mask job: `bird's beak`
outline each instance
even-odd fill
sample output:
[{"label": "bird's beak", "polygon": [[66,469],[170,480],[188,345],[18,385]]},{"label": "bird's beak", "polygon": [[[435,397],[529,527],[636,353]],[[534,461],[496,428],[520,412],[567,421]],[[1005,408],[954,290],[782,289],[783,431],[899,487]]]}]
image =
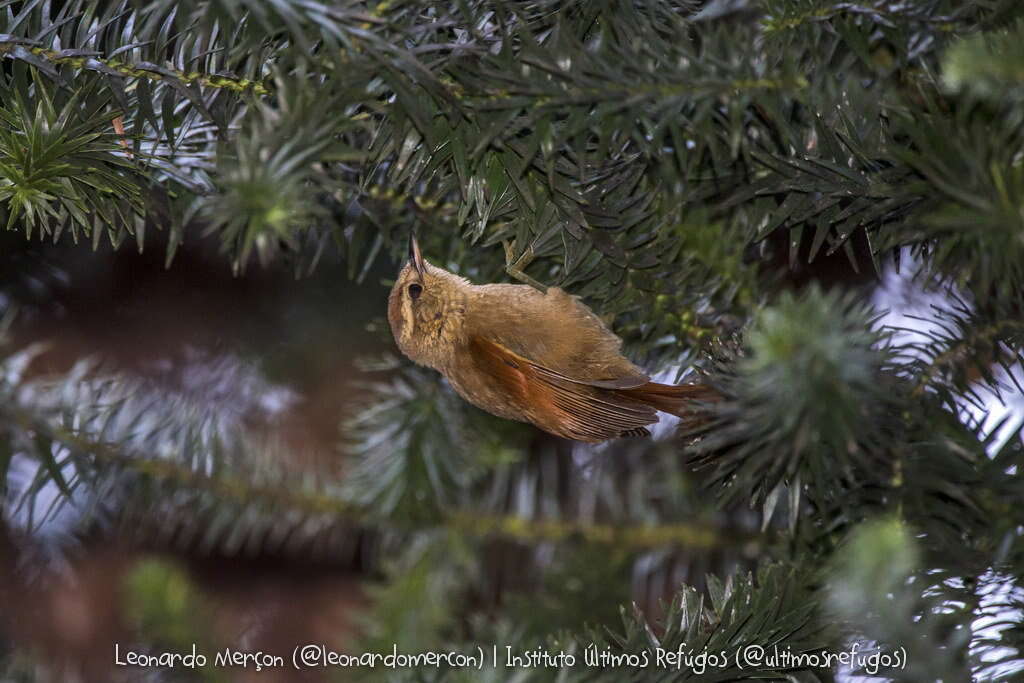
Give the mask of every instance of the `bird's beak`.
[{"label": "bird's beak", "polygon": [[411,263],[419,275],[421,280],[425,274],[425,266],[420,248],[414,234],[413,236],[411,233],[409,244],[409,263]]}]

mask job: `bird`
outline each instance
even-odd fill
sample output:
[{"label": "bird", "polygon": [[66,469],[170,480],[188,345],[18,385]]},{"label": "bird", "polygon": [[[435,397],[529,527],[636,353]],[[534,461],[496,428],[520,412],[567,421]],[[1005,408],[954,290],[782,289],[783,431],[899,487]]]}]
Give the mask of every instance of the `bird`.
[{"label": "bird", "polygon": [[415,236],[410,236],[408,257],[391,289],[388,302],[388,321],[398,349],[414,363],[438,370],[461,397],[473,405],[502,418],[529,423],[556,436],[587,443],[598,443],[620,437],[651,435],[647,427],[658,422],[658,410],[687,420],[697,418],[701,405],[716,399],[714,390],[703,384],[659,384],[621,354],[622,340],[577,297],[553,286],[542,291],[528,284],[472,284],[468,279],[425,261]]}]

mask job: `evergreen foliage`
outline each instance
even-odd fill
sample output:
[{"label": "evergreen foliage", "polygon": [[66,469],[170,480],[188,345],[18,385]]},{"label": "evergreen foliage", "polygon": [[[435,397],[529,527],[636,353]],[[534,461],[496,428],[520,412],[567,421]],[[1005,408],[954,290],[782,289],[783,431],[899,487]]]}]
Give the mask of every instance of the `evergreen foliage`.
[{"label": "evergreen foliage", "polygon": [[[1024,675],[1024,446],[1019,415],[1024,342],[1024,5],[1015,0],[671,0],[294,2],[290,0],[0,0],[0,222],[24,250],[23,272],[0,273],[0,540],[61,553],[97,535],[173,554],[316,561],[360,570],[370,586],[357,648],[472,651],[478,644],[629,654],[785,646],[796,654],[905,649],[905,668],[768,663],[740,671],[734,661],[707,673],[647,667],[518,670],[516,680],[837,680],[852,672],[892,681],[1017,680]],[[342,422],[337,450],[345,465],[314,474],[289,467],[292,443],[223,406],[93,359],[42,376],[31,368],[44,349],[25,345],[17,320],[35,307],[31,281],[44,244],[73,242],[86,260],[100,248],[156,250],[172,267],[183,245],[211,239],[232,274],[284,266],[304,276],[340,265],[357,282],[400,259],[413,229],[428,259],[480,282],[520,277],[578,294],[624,338],[626,353],[653,373],[690,371],[723,394],[697,429],[664,437],[584,449],[482,413],[459,400],[436,374],[377,353],[358,392],[362,411]],[[175,645],[188,641],[190,610],[166,590],[202,603],[185,572],[157,563],[143,566],[128,584],[141,638]],[[888,317],[874,292],[897,272],[935,297],[909,330]],[[477,671],[371,672],[382,680],[479,680]],[[32,668],[0,643],[0,671],[13,676]]]}]

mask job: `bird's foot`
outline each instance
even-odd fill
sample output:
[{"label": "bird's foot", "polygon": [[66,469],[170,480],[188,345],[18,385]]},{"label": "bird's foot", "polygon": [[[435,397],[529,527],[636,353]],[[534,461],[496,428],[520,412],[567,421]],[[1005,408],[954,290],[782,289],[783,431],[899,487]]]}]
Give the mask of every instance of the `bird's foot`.
[{"label": "bird's foot", "polygon": [[503,240],[506,262],[505,270],[507,274],[515,279],[536,289],[542,293],[546,293],[547,287],[528,275],[524,272],[525,268],[533,261],[535,255],[532,244],[527,246],[526,250],[517,258],[515,254],[514,242]]}]

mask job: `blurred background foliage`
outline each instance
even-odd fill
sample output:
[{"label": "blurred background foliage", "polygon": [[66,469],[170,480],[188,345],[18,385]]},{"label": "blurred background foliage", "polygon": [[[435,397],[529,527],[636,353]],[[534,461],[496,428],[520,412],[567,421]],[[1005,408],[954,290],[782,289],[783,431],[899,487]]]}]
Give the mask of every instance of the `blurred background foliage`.
[{"label": "blurred background foliage", "polygon": [[[1024,675],[1024,453],[1020,433],[1024,412],[1024,6],[1015,0],[404,1],[178,0],[0,0],[0,640],[0,678],[18,680],[244,680],[252,670],[115,669],[112,642],[146,652],[235,649],[282,654],[307,641],[350,652],[499,648],[619,654],[784,647],[795,653],[905,649],[902,669],[773,662],[701,673],[653,668],[271,672],[279,680],[365,680],[1017,680]],[[698,430],[679,434],[669,420],[653,437],[584,448],[482,413],[459,400],[438,376],[396,357],[383,315],[386,293],[414,229],[429,260],[480,282],[528,278],[578,294],[624,338],[626,354],[669,382],[684,376],[714,385],[724,396]]]}]

